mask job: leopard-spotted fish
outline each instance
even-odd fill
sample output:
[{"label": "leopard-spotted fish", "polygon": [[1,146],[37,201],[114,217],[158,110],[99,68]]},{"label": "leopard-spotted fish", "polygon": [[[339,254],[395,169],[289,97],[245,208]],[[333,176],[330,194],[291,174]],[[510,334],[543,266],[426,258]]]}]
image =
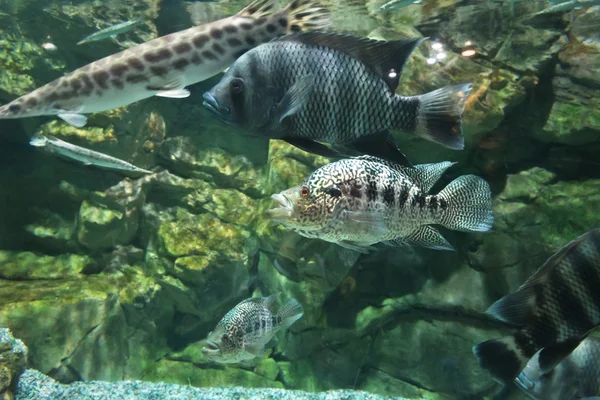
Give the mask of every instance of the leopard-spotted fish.
[{"label": "leopard-spotted fish", "polygon": [[275,336],[278,331],[288,328],[303,315],[303,309],[300,303],[294,299],[290,299],[274,313],[275,302],[280,293],[264,298],[249,298],[239,303],[223,317],[214,330],[210,332],[202,349],[203,354],[214,361],[221,363],[236,363],[250,360],[263,354],[266,346],[273,343],[277,340]]},{"label": "leopard-spotted fish", "polygon": [[328,15],[326,10],[317,6],[312,0],[294,0],[284,10],[273,12],[274,0],[256,0],[234,16],[195,27],[158,38],[96,61],[81,68],[5,105],[0,108],[0,119],[19,118],[46,115],[57,115],[71,124],[80,127],[88,121],[84,114],[104,111],[127,105],[155,95],[164,97],[181,98],[189,96],[189,92],[185,87],[204,80],[221,72],[243,53],[259,44],[294,31],[322,28],[328,24]]},{"label": "leopard-spotted fish", "polygon": [[557,353],[550,347],[538,351],[515,380],[517,386],[535,400],[600,400],[600,361],[600,338],[590,337],[580,342],[572,353],[552,359],[552,366],[544,369],[540,364],[540,358],[544,352],[549,352]]},{"label": "leopard-spotted fish", "polygon": [[240,57],[229,69],[217,85],[204,94],[204,104],[218,119],[255,135],[284,140],[304,150],[326,156],[339,156],[321,142],[340,146],[366,154],[409,165],[408,161],[398,149],[389,131],[394,130],[409,132],[452,149],[461,150],[464,146],[461,117],[471,87],[468,83],[445,87],[420,96],[404,97],[395,94],[403,66],[413,51],[424,39],[414,38],[391,41],[380,41],[356,36],[325,32],[304,32],[287,36],[255,48]]},{"label": "leopard-spotted fish", "polygon": [[412,244],[440,250],[453,250],[452,246],[431,224],[439,224],[453,230],[466,231],[488,231],[493,223],[491,191],[486,181],[474,175],[462,176],[453,181],[439,193],[434,195],[428,193],[438,179],[453,163],[445,162],[404,167],[370,156],[364,156],[331,163],[317,170],[300,186],[292,188],[271,197],[280,204],[279,208],[267,210],[267,216],[306,237],[318,238],[365,253],[374,244],[381,242],[391,245]]},{"label": "leopard-spotted fish", "polygon": [[[594,229],[570,242],[547,260],[518,290],[505,296],[494,303],[486,312],[497,319],[516,326],[520,329],[512,336],[485,341],[474,347],[473,351],[481,366],[489,371],[494,379],[502,383],[511,383],[537,352],[544,348],[558,349],[568,354],[576,347],[585,335],[600,324],[600,229]],[[548,361],[550,352],[546,351],[540,354],[539,360],[544,370],[548,370],[552,363]]]}]

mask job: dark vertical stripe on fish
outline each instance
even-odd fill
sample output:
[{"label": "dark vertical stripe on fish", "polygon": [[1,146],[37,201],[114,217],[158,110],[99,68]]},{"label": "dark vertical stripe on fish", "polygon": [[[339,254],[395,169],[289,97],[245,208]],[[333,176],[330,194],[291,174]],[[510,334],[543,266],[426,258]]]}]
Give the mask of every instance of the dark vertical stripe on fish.
[{"label": "dark vertical stripe on fish", "polygon": [[[558,303],[560,315],[564,322],[563,324],[580,328],[582,334],[591,328],[593,325],[585,311],[582,299],[578,297],[577,293],[573,293],[573,288],[561,273],[554,273],[550,275],[549,284],[560,300]],[[568,254],[569,259],[571,259],[573,251]],[[561,271],[561,268],[555,270],[555,272]],[[573,263],[573,260],[568,261]]]}]

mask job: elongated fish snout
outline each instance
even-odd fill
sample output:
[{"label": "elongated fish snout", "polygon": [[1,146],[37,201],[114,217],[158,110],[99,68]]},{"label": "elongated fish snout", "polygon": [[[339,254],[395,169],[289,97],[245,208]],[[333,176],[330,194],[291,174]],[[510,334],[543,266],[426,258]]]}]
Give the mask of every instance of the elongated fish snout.
[{"label": "elongated fish snout", "polygon": [[224,106],[220,104],[215,98],[211,92],[206,92],[202,95],[204,99],[203,106],[214,114],[219,116],[223,116],[229,113],[230,111],[229,107]]}]

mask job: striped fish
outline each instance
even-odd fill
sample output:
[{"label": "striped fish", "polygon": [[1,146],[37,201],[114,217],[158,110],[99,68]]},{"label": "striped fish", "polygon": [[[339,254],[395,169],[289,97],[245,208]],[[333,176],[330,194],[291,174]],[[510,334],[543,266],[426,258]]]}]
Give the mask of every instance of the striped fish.
[{"label": "striped fish", "polygon": [[280,12],[273,12],[274,0],[256,0],[234,16],[164,36],[130,48],[87,65],[5,105],[0,108],[0,119],[19,118],[46,115],[56,115],[74,126],[80,127],[86,125],[87,119],[83,114],[105,111],[124,106],[155,95],[174,98],[186,98],[190,93],[185,87],[209,78],[221,72],[245,52],[259,44],[288,33],[308,29],[321,29],[329,23],[328,12],[310,0],[294,0]]},{"label": "striped fish", "polygon": [[[502,383],[509,383],[513,381],[537,352],[544,348],[557,349],[564,354],[569,354],[591,330],[600,324],[600,228],[591,231],[573,240],[551,257],[516,291],[496,301],[486,312],[497,319],[519,327],[519,331],[512,336],[485,341],[474,347],[473,351],[481,367],[489,371],[496,380]],[[551,352],[547,351],[545,355],[541,353],[539,360],[543,371],[548,371],[552,368]]]},{"label": "striped fish", "polygon": [[275,221],[305,237],[318,238],[365,253],[375,244],[380,242],[390,245],[416,245],[439,250],[453,250],[453,248],[432,224],[439,224],[453,230],[466,231],[488,231],[493,224],[491,190],[486,181],[474,175],[461,176],[452,182],[438,194],[427,194],[441,176],[454,163],[446,162],[405,167],[371,156],[363,156],[355,158],[341,160],[327,165],[315,171],[301,186],[292,188],[271,197],[281,206],[267,211],[267,215]]},{"label": "striped fish", "polygon": [[[593,337],[582,340],[570,354],[565,355],[556,348],[549,347],[538,351],[515,380],[517,386],[535,400],[600,400],[600,361],[600,338]],[[544,359],[548,352],[551,352],[552,365],[544,369],[540,364],[540,359]]]}]

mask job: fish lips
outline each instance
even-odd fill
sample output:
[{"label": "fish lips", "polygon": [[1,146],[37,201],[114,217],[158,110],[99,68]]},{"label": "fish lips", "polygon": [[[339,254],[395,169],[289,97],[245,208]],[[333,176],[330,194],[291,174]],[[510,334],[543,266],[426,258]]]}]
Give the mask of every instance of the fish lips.
[{"label": "fish lips", "polygon": [[274,194],[270,197],[274,200],[280,205],[280,207],[266,210],[265,213],[269,218],[277,222],[284,222],[291,219],[293,213],[294,207],[292,201],[282,193],[277,193],[279,194]]},{"label": "fish lips", "polygon": [[211,92],[205,92],[203,95],[204,100],[203,107],[210,111],[214,115],[221,120],[225,120],[226,116],[230,114],[230,108],[226,106],[220,104],[216,99]]},{"label": "fish lips", "polygon": [[220,349],[219,345],[212,341],[206,339],[205,344],[202,348],[202,352],[207,356],[210,356],[219,354],[221,349]]}]

